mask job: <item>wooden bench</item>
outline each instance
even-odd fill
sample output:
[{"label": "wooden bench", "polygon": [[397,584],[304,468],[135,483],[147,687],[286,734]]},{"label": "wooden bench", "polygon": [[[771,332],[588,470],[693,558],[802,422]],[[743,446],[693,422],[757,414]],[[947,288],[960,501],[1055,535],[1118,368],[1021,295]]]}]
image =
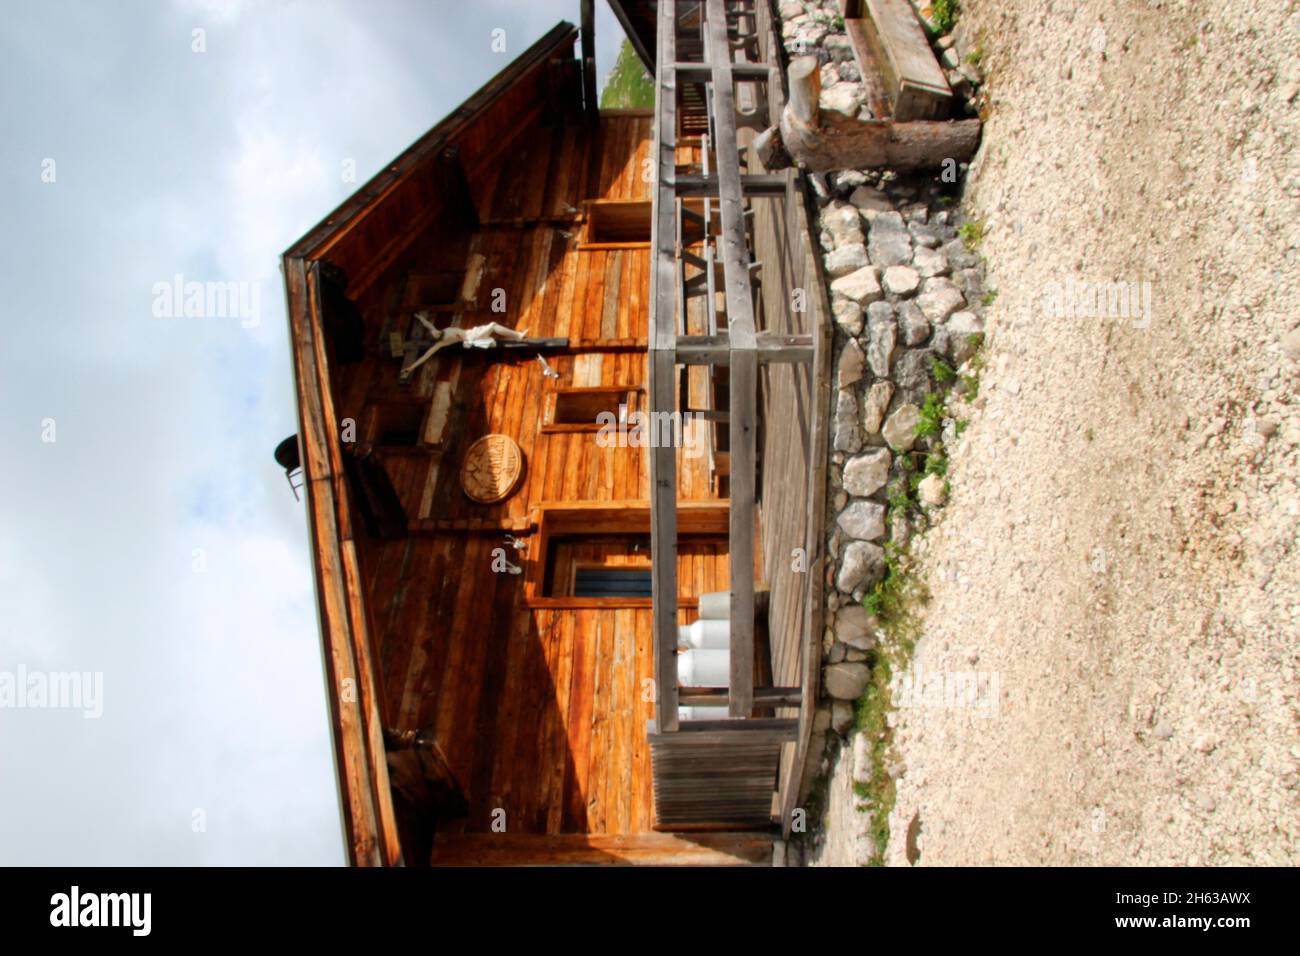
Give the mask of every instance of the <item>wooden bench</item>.
[{"label": "wooden bench", "polygon": [[953,97],[943,71],[935,57],[919,21],[908,0],[840,0],[847,31],[865,84],[872,73],[878,73],[891,109],[891,117],[895,122],[944,119],[951,112]]}]

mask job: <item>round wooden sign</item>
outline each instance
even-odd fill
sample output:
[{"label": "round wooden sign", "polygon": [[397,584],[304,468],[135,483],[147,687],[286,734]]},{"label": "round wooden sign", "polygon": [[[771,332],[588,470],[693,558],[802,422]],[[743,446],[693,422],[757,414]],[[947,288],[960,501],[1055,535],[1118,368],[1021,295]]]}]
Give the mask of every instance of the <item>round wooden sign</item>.
[{"label": "round wooden sign", "polygon": [[461,467],[460,478],[463,490],[469,498],[479,503],[490,504],[503,500],[512,493],[519,481],[522,469],[522,453],[514,440],[503,434],[489,434],[475,441],[468,450]]}]

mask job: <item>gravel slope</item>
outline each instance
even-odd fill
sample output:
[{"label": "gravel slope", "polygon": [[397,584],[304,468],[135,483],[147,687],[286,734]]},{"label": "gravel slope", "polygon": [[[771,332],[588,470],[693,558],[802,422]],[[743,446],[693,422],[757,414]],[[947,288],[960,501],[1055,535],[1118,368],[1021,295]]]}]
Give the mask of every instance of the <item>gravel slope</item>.
[{"label": "gravel slope", "polygon": [[[969,213],[984,220],[989,285],[1001,291],[988,316],[987,366],[971,424],[953,453],[952,499],[921,553],[933,596],[912,670],[939,677],[978,673],[995,682],[999,699],[969,707],[920,702],[896,713],[897,792],[888,862],[930,864],[1227,864],[1300,862],[1297,792],[1297,636],[1300,632],[1300,487],[1300,426],[1295,391],[1300,375],[1300,160],[1295,144],[1300,106],[1300,6],[1251,0],[1043,3],[1039,0],[967,0],[958,33],[962,53],[981,45],[992,107],[968,190]],[[1043,295],[1068,279],[1150,283],[1150,319],[1052,316]],[[831,784],[831,827],[822,863],[862,860],[861,815],[851,812],[846,765]]]}]

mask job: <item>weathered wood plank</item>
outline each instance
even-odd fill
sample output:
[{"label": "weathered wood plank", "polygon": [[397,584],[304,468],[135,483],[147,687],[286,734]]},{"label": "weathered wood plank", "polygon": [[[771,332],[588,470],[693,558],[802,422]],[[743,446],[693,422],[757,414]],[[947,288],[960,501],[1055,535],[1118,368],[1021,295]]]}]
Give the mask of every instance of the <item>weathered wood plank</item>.
[{"label": "weathered wood plank", "polygon": [[595,0],[581,0],[580,8],[582,69],[583,75],[583,90],[584,108],[590,122],[595,123],[599,118],[599,110],[597,94],[595,40]]},{"label": "weathered wood plank", "polygon": [[656,75],[656,112],[654,149],[655,153],[656,186],[652,202],[652,231],[653,277],[651,287],[649,333],[652,349],[669,349],[676,332],[676,300],[674,252],[675,232],[674,222],[675,204],[668,188],[676,179],[676,76],[670,67],[675,60],[676,37],[675,28],[676,0],[661,0],[658,11],[658,57],[660,66]]},{"label": "weathered wood plank", "polygon": [[896,122],[939,119],[947,116],[952,104],[952,94],[942,70],[908,0],[864,0],[865,17],[860,20],[864,30],[850,34],[851,39],[864,38],[868,49],[854,49],[860,64],[865,57],[871,57],[879,66],[892,107],[892,119]]},{"label": "weathered wood plank", "polygon": [[435,840],[431,860],[434,866],[577,866],[583,865],[710,866],[765,865],[772,861],[772,834],[763,832],[703,833],[687,836],[678,834],[634,832],[620,835],[570,834],[540,835],[505,833],[439,835]]},{"label": "weathered wood plank", "polygon": [[735,350],[730,365],[731,382],[730,435],[730,511],[729,546],[731,567],[730,714],[734,717],[748,717],[751,711],[754,675],[754,520],[756,503],[757,373],[756,353],[752,350]]},{"label": "weathered wood plank", "polygon": [[[654,641],[656,693],[656,722],[665,733],[674,730],[678,724],[676,657],[677,633],[677,505],[676,448],[661,445],[650,450],[651,518],[651,552],[653,561]],[[650,354],[651,409],[673,410],[676,402],[676,382],[672,351],[652,350]],[[666,0],[664,6],[674,6]]]}]

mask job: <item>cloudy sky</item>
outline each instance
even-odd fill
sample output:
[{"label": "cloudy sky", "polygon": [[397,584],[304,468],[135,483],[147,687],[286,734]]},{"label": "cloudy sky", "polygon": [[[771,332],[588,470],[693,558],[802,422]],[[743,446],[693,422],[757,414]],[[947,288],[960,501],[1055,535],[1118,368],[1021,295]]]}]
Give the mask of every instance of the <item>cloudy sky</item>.
[{"label": "cloudy sky", "polygon": [[[0,39],[0,311],[0,440],[0,864],[338,864],[343,855],[303,512],[270,456],[276,442],[296,430],[279,253],[560,19],[578,20],[579,0],[139,0],[62,2],[7,3]],[[179,273],[187,280],[255,283],[258,319],[157,317],[153,289]],[[3,688],[21,673],[102,673],[102,715],[5,703]],[[599,75],[612,67],[621,33],[604,3],[596,5]],[[489,48],[496,28],[507,31],[504,55]],[[343,181],[347,160],[355,161],[357,182]]]}]

